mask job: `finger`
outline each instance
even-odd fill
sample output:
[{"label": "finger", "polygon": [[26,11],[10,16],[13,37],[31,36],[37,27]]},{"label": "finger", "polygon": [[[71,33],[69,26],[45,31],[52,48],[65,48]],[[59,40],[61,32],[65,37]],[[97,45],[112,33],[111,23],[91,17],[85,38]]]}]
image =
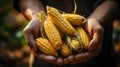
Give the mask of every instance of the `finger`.
[{"label": "finger", "polygon": [[[83,27],[88,33],[89,33],[92,38],[93,34],[92,32],[93,32],[92,26],[92,22],[90,20],[89,23],[87,19],[85,22],[84,20]],[[89,27],[89,28],[88,29],[88,27]]]},{"label": "finger", "polygon": [[40,27],[39,29],[40,25],[39,23],[41,23],[37,21],[39,20],[32,20],[31,23],[31,27],[29,28],[33,28],[30,30],[33,32],[31,32],[34,36],[34,38],[38,37],[40,33]]},{"label": "finger", "polygon": [[95,56],[91,53],[87,52],[83,53],[80,53],[76,55],[75,56],[75,60],[77,60],[77,62],[84,62],[94,57]]},{"label": "finger", "polygon": [[53,56],[46,56],[45,59],[45,61],[50,62],[48,63],[56,64],[57,59]]},{"label": "finger", "polygon": [[46,59],[46,55],[41,53],[41,54],[34,55],[37,57],[41,60],[46,61],[45,57]]},{"label": "finger", "polygon": [[49,56],[41,53],[41,54],[36,55],[39,59],[44,61],[47,62],[54,64],[56,64],[56,58],[53,56]]},{"label": "finger", "polygon": [[88,25],[88,20],[85,20],[83,23],[83,28],[87,30],[88,32],[88,27],[87,29]]},{"label": "finger", "polygon": [[96,48],[101,48],[102,45],[101,45],[103,37],[104,36],[99,33],[99,32],[95,32],[93,36],[93,38],[90,42],[88,46],[88,50],[91,51],[91,52],[96,50]]},{"label": "finger", "polygon": [[32,50],[36,53],[37,53],[37,47],[32,35],[29,35],[28,38],[28,42],[27,40],[28,44]]},{"label": "finger", "polygon": [[25,31],[24,33],[25,35],[25,39],[27,44],[30,48],[31,49],[36,53],[37,53],[37,49],[36,44],[34,40],[33,36],[29,31]]},{"label": "finger", "polygon": [[76,61],[74,55],[70,55],[68,58],[69,62],[72,64],[76,63]]},{"label": "finger", "polygon": [[63,65],[63,60],[61,58],[57,58],[57,64],[59,65]]},{"label": "finger", "polygon": [[91,52],[95,50],[96,49],[98,44],[99,44],[98,41],[98,35],[95,33],[94,32],[93,38],[90,42],[88,46],[88,51],[92,51]]},{"label": "finger", "polygon": [[69,62],[68,58],[64,58],[63,61],[64,64],[68,64]]}]

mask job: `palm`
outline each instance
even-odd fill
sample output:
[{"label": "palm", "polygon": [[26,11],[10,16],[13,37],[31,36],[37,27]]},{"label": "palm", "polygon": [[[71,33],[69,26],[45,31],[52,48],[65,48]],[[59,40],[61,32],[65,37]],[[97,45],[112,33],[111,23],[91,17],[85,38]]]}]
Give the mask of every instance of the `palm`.
[{"label": "palm", "polygon": [[79,53],[75,55],[70,55],[69,57],[65,58],[64,59],[64,63],[66,64],[70,63],[71,64],[76,64],[76,63],[88,61],[90,59],[96,56],[100,53],[102,44],[103,34],[104,33],[103,29],[97,20],[93,19],[89,19],[85,22],[84,26],[86,30],[87,30],[91,37],[91,40],[88,46],[88,51],[84,53]]}]

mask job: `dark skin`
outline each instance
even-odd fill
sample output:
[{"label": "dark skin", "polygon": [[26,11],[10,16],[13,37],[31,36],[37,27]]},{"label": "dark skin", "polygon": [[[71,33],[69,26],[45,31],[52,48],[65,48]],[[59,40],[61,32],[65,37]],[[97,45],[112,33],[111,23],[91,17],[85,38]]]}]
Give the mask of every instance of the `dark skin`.
[{"label": "dark skin", "polygon": [[35,56],[36,56],[41,60],[54,64],[60,65],[67,64],[75,64],[81,62],[85,62],[89,60],[90,59],[91,59],[96,56],[99,55],[100,52],[102,48],[101,49],[102,45],[102,41],[104,36],[104,27],[106,27],[106,26],[111,23],[108,23],[108,22],[113,20],[116,16],[115,12],[116,14],[117,12],[119,7],[118,7],[119,5],[113,0],[107,0],[105,1],[96,8],[93,12],[87,19],[87,21],[85,21],[84,26],[85,28],[89,33],[92,39],[89,44],[88,47],[88,51],[84,53],[79,53],[75,55],[71,55],[65,58],[56,57],[48,55],[42,53],[38,53],[38,52],[34,39],[38,37],[40,34],[40,22],[38,20],[37,15],[40,11],[44,11],[45,13],[45,10],[43,6],[39,1],[35,0],[21,0],[19,4],[20,10],[21,8],[21,12],[29,21],[29,22],[25,28],[24,27],[24,31],[23,31],[25,36],[26,42],[31,49],[31,51],[33,51]]}]

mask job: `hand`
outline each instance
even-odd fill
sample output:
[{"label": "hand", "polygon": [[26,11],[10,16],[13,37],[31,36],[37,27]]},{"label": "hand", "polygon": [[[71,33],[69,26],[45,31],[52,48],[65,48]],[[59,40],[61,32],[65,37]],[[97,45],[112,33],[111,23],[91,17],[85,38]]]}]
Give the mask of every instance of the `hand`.
[{"label": "hand", "polygon": [[62,59],[61,58],[57,58],[53,56],[51,56],[38,52],[36,44],[34,40],[36,38],[39,36],[40,36],[40,23],[38,19],[32,19],[27,25],[24,29],[23,33],[24,33],[27,45],[30,47],[32,53],[41,60],[45,61],[46,62],[52,63],[53,64],[62,65],[63,63]]},{"label": "hand", "polygon": [[42,53],[38,53],[40,54],[36,55],[39,59],[49,63],[59,65],[63,65],[63,59],[59,57],[57,57],[50,55],[46,55]]},{"label": "hand", "polygon": [[31,51],[34,51],[32,52],[37,53],[37,49],[36,45],[34,41],[34,39],[40,35],[39,31],[40,33],[39,29],[40,31],[40,21],[39,23],[38,19],[32,19],[27,25],[24,29],[23,31],[27,45],[30,47]]},{"label": "hand", "polygon": [[86,30],[87,30],[91,37],[92,38],[88,46],[88,50],[87,48],[88,51],[84,53],[79,53],[75,55],[70,55],[69,57],[65,58],[64,59],[64,64],[69,64],[67,63],[71,64],[75,64],[81,62],[85,62],[89,60],[90,59],[91,59],[96,56],[99,55],[100,52],[102,47],[102,42],[104,35],[103,36],[104,32],[104,31],[102,27],[99,22],[95,19],[94,18],[90,18],[85,22],[85,26],[84,24]]}]

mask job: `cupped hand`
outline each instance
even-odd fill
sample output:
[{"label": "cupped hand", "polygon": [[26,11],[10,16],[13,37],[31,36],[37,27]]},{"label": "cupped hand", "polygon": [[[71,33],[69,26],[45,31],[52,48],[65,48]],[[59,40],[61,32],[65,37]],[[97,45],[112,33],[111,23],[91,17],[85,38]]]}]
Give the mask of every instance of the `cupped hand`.
[{"label": "cupped hand", "polygon": [[104,35],[104,31],[102,27],[99,22],[98,20],[97,22],[97,20],[93,18],[89,18],[89,20],[88,18],[86,22],[85,20],[84,26],[86,30],[87,30],[91,37],[91,40],[89,44],[88,45],[87,51],[83,53],[79,53],[75,55],[71,55],[66,58],[63,59],[63,63],[66,64],[74,64],[82,62],[85,62],[89,60],[98,55],[99,55],[100,51],[101,53],[102,46],[102,42]]},{"label": "cupped hand", "polygon": [[34,18],[34,19],[31,20],[24,29],[23,31],[27,45],[30,47],[31,51],[34,51],[32,52],[37,53],[37,47],[35,42],[34,39],[40,35],[40,24],[39,20]]},{"label": "cupped hand", "polygon": [[51,56],[53,55],[47,55],[42,53],[38,53],[40,54],[36,55],[39,59],[49,63],[59,65],[63,65],[63,59],[59,57]]},{"label": "cupped hand", "polygon": [[63,62],[61,58],[59,57],[57,58],[54,56],[47,55],[42,53],[38,51],[35,41],[35,37],[36,38],[40,36],[40,24],[39,20],[34,18],[34,19],[31,20],[24,29],[23,31],[27,45],[30,47],[30,52],[34,54],[34,56],[38,57],[39,59],[44,61],[47,62],[54,64],[61,65],[63,64]]}]

